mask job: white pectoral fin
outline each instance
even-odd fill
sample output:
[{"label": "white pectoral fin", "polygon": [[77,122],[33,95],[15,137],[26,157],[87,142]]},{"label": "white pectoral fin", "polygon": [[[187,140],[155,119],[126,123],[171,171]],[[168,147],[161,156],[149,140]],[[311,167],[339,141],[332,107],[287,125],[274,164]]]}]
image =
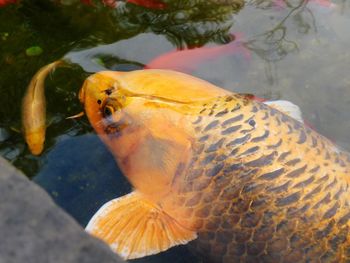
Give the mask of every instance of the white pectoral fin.
[{"label": "white pectoral fin", "polygon": [[263,103],[269,106],[279,110],[279,111],[283,112],[293,118],[299,121],[300,122],[304,123],[301,110],[300,110],[299,106],[296,105],[289,101],[283,100],[278,100],[274,101],[267,101]]},{"label": "white pectoral fin", "polygon": [[185,244],[197,237],[196,233],[179,225],[177,221],[168,215],[154,204],[145,199],[137,192],[133,192],[124,196],[112,200],[103,205],[92,218],[86,227],[86,231],[108,243],[113,251],[117,253],[125,259],[129,259],[138,258],[158,253],[176,245]]}]

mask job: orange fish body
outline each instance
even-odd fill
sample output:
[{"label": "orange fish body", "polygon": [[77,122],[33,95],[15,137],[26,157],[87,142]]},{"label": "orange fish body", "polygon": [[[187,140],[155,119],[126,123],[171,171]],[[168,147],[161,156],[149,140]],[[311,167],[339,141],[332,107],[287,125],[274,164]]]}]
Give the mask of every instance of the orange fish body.
[{"label": "orange fish body", "polygon": [[113,200],[104,205],[89,222],[87,231],[107,242],[111,248],[125,258],[135,258],[157,253],[175,245],[191,242],[191,246],[209,262],[346,262],[350,260],[350,250],[349,229],[350,225],[349,190],[350,160],[348,154],[341,151],[327,139],[283,112],[264,104],[219,88],[206,82],[184,74],[161,70],[142,70],[131,72],[100,72],[88,78],[80,92],[80,97],[92,125],[113,153],[121,169],[135,189],[131,194]]}]

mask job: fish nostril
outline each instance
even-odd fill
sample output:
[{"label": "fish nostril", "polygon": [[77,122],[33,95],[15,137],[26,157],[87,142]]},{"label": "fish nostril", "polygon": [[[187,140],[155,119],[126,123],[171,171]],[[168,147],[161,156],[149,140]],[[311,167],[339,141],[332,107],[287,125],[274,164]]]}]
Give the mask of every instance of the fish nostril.
[{"label": "fish nostril", "polygon": [[112,106],[108,105],[104,107],[103,112],[104,117],[110,117],[114,112],[114,108]]},{"label": "fish nostril", "polygon": [[110,116],[111,114],[111,112],[109,108],[105,108],[104,112],[105,116]]},{"label": "fish nostril", "polygon": [[97,100],[97,102],[99,105],[103,102],[101,100]]}]

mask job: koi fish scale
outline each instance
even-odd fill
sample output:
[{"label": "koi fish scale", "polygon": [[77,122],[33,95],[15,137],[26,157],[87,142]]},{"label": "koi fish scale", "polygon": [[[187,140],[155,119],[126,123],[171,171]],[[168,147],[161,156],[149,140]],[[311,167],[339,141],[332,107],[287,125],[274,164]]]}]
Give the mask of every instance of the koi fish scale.
[{"label": "koi fish scale", "polygon": [[210,254],[209,262],[289,262],[315,260],[315,254],[321,262],[327,258],[338,261],[344,260],[350,255],[343,251],[348,244],[347,238],[350,218],[348,196],[349,181],[341,176],[349,174],[347,154],[333,151],[334,146],[326,139],[287,115],[265,105],[251,101],[246,101],[237,106],[234,98],[231,103],[227,98],[219,98],[210,105],[206,104],[193,124],[198,135],[198,140],[194,148],[195,154],[184,177],[179,192],[180,198],[178,204],[198,231],[200,237],[191,244],[204,254]]}]

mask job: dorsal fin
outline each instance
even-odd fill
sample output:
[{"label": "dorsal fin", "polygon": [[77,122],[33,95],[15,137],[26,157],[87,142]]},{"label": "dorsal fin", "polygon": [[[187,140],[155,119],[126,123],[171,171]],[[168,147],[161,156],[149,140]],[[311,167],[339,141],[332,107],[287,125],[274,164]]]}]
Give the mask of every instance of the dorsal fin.
[{"label": "dorsal fin", "polygon": [[300,122],[304,123],[301,110],[300,110],[299,106],[296,105],[289,101],[283,100],[278,100],[274,101],[267,101],[263,103],[269,106],[279,110],[280,111],[299,121]]},{"label": "dorsal fin", "polygon": [[291,102],[286,100],[282,100],[268,101],[265,99],[261,98],[249,93],[240,93],[240,95],[241,95],[248,99],[257,101],[262,102],[267,105],[276,109],[303,123],[304,123],[304,120],[302,116],[302,113],[299,107],[295,104]]},{"label": "dorsal fin", "polygon": [[185,244],[197,237],[195,232],[181,226],[178,222],[163,211],[160,208],[144,198],[139,192],[134,192],[108,202],[102,206],[92,218],[86,227],[86,231],[103,240],[110,245],[111,249],[117,253],[125,259],[130,259],[137,258],[158,253],[176,245]]},{"label": "dorsal fin", "polygon": [[265,102],[266,100],[266,99],[259,97],[256,96],[250,93],[240,93],[238,94],[250,100],[252,100],[260,102]]}]

